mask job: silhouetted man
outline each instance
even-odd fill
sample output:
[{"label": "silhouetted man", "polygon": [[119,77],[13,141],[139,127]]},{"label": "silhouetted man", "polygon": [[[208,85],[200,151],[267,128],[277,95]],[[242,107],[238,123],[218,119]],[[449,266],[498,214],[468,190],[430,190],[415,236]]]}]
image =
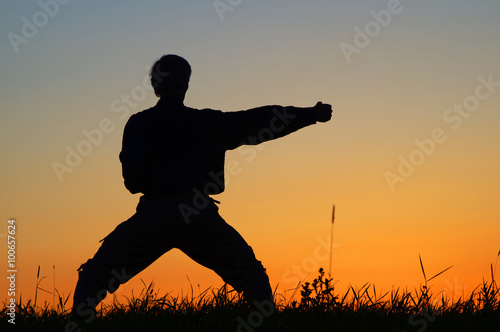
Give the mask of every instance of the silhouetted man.
[{"label": "silhouetted man", "polygon": [[89,323],[95,316],[95,308],[108,292],[113,293],[118,287],[140,272],[172,248],[178,248],[198,263],[215,271],[224,281],[243,294],[248,303],[268,301],[273,304],[272,291],[263,265],[256,258],[251,248],[234,228],[228,225],[219,215],[217,206],[210,196],[224,192],[224,164],[225,152],[245,144],[254,145],[283,136],[309,125],[330,120],[332,112],[330,105],[319,103],[309,108],[266,106],[239,112],[224,112],[208,109],[199,110],[184,106],[183,102],[192,70],[186,60],[176,55],[165,55],[154,64],[151,71],[151,80],[155,93],[160,99],[155,106],[131,116],[124,129],[123,144],[120,158],[126,188],[133,194],[142,193],[136,212],[131,218],[117,226],[104,240],[96,254],[79,268],[79,277],[74,296],[73,315]]}]

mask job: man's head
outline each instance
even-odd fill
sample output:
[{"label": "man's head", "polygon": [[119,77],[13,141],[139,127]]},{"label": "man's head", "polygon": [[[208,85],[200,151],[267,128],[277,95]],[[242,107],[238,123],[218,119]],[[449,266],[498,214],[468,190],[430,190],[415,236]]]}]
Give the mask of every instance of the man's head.
[{"label": "man's head", "polygon": [[188,88],[188,85],[191,73],[191,68],[188,62],[183,58],[179,56],[171,54],[164,55],[153,64],[150,74],[152,86],[156,95],[161,98],[164,97],[172,97],[184,99],[185,94]]}]

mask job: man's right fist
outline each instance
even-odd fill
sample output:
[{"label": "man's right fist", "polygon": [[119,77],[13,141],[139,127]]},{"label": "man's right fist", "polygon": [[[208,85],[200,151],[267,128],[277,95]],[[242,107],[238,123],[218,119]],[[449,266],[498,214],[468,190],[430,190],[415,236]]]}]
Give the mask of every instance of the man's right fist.
[{"label": "man's right fist", "polygon": [[332,116],[332,106],[328,104],[324,104],[320,102],[318,102],[314,107],[314,108],[316,115],[316,121],[319,122],[326,122],[330,120]]}]

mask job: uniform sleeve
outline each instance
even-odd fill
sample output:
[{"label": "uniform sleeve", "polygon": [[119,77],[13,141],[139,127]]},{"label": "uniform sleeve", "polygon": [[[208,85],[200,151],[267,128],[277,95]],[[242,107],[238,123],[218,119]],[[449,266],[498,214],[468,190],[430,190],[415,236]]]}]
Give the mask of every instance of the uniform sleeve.
[{"label": "uniform sleeve", "polygon": [[229,112],[218,112],[217,127],[220,137],[225,143],[227,150],[234,149],[242,145],[255,145],[287,135],[309,125],[316,123],[314,108],[282,107],[284,106],[266,106],[250,109],[245,111]]},{"label": "uniform sleeve", "polygon": [[133,194],[140,192],[144,192],[147,188],[146,188],[150,174],[149,161],[149,150],[150,148],[147,143],[146,132],[138,116],[136,115],[132,115],[125,126],[122,144],[122,150],[120,153],[119,158],[122,164],[122,174],[124,178],[125,187]]}]

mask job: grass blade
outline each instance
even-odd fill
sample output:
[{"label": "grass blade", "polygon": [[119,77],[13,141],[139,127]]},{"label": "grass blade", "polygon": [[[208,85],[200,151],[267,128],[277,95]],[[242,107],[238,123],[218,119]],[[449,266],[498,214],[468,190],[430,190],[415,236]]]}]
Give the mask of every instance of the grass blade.
[{"label": "grass blade", "polygon": [[419,253],[419,257],[422,273],[423,271],[423,274],[425,282],[427,282],[427,280],[424,268],[420,254]]},{"label": "grass blade", "polygon": [[453,265],[449,267],[435,275],[426,281],[429,281],[433,279],[446,271],[453,267]]}]

